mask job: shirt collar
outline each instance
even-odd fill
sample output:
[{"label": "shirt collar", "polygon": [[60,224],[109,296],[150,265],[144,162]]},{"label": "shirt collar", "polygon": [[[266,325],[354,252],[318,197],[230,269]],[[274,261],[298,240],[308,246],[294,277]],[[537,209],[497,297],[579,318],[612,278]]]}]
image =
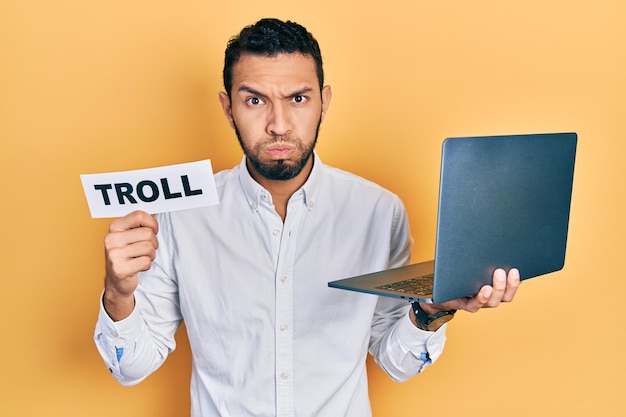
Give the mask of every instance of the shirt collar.
[{"label": "shirt collar", "polygon": [[[243,156],[238,168],[239,172],[239,178],[247,201],[252,211],[255,212],[261,204],[272,204],[272,198],[269,192],[251,177],[246,165],[246,157]],[[312,170],[307,180],[303,186],[292,195],[291,200],[300,199],[307,206],[309,210],[313,210],[317,194],[318,185],[320,181],[319,179],[323,164],[318,156],[316,152],[313,153],[314,162]]]}]

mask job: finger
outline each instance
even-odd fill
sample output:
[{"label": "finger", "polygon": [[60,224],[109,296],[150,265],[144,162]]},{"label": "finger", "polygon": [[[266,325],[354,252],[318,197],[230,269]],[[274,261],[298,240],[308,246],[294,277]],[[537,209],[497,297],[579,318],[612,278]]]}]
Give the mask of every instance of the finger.
[{"label": "finger", "polygon": [[149,242],[154,249],[158,248],[158,240],[152,228],[148,227],[141,227],[133,229],[115,232],[111,232],[105,236],[104,241],[105,249],[110,250],[116,248],[121,248],[139,242]]},{"label": "finger", "polygon": [[474,313],[478,311],[486,305],[490,299],[494,291],[493,287],[489,285],[484,285],[480,290],[475,296],[463,299],[463,305],[461,308],[466,311]]},{"label": "finger", "polygon": [[106,252],[106,257],[107,261],[106,264],[107,276],[116,287],[116,282],[128,278],[133,278],[141,271],[148,270],[156,256],[156,249],[152,246],[151,242],[143,241],[128,245],[122,248],[116,248]]},{"label": "finger", "polygon": [[492,291],[489,297],[484,306],[492,308],[497,307],[501,302],[506,290],[507,284],[507,274],[503,269],[499,268],[494,271],[492,281]]},{"label": "finger", "polygon": [[108,264],[107,273],[107,277],[113,280],[114,283],[125,279],[135,277],[139,272],[149,270],[155,257],[148,255],[145,255],[127,259],[123,262],[112,262]]},{"label": "finger", "polygon": [[124,231],[136,228],[145,227],[151,228],[156,235],[158,232],[158,223],[154,217],[143,211],[138,210],[130,213],[127,215],[112,222],[109,228],[109,232],[117,232]]},{"label": "finger", "polygon": [[520,274],[518,269],[512,268],[509,272],[507,276],[507,282],[506,289],[502,297],[502,302],[511,302],[514,298],[517,291],[521,283]]},{"label": "finger", "polygon": [[156,253],[156,248],[153,242],[148,240],[144,240],[135,242],[119,247],[112,248],[107,251],[108,258],[112,261],[124,262],[130,259],[145,256],[147,256],[154,260]]}]

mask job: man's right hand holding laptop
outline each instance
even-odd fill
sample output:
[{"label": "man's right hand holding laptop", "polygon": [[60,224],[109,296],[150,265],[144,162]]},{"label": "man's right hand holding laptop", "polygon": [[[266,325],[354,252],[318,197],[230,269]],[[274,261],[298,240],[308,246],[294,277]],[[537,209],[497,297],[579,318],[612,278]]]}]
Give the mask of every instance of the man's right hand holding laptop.
[{"label": "man's right hand holding laptop", "polygon": [[474,313],[483,308],[494,308],[498,306],[503,302],[511,302],[514,298],[521,281],[519,271],[515,268],[510,269],[507,275],[505,270],[499,268],[494,271],[492,285],[484,285],[477,294],[473,296],[460,298],[440,304],[433,304],[414,302],[410,314],[411,320],[415,326],[423,330],[430,331],[435,331],[440,327],[451,319],[457,310],[463,310]]}]

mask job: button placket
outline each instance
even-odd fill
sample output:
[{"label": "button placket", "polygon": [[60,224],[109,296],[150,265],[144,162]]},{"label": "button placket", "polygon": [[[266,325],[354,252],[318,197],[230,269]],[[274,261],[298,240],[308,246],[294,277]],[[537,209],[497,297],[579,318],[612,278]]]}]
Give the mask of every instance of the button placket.
[{"label": "button placket", "polygon": [[299,205],[291,201],[288,210],[288,214],[281,231],[280,247],[279,252],[280,254],[276,272],[276,320],[275,324],[276,352],[276,367],[275,372],[277,384],[277,415],[293,416],[294,374],[293,363],[294,359],[293,344],[293,283],[293,277],[297,231],[307,206],[301,204],[301,199]]}]

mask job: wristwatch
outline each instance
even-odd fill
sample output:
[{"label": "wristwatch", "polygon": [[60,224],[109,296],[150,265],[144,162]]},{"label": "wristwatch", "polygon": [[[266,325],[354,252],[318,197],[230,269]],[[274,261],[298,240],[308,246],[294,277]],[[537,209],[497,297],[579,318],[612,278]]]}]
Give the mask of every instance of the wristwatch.
[{"label": "wristwatch", "polygon": [[433,314],[429,314],[421,307],[419,302],[415,301],[411,303],[414,314],[415,313],[417,327],[422,330],[429,331],[433,331],[437,329],[442,325],[446,323],[451,320],[456,312],[456,310],[450,310],[437,312]]}]

